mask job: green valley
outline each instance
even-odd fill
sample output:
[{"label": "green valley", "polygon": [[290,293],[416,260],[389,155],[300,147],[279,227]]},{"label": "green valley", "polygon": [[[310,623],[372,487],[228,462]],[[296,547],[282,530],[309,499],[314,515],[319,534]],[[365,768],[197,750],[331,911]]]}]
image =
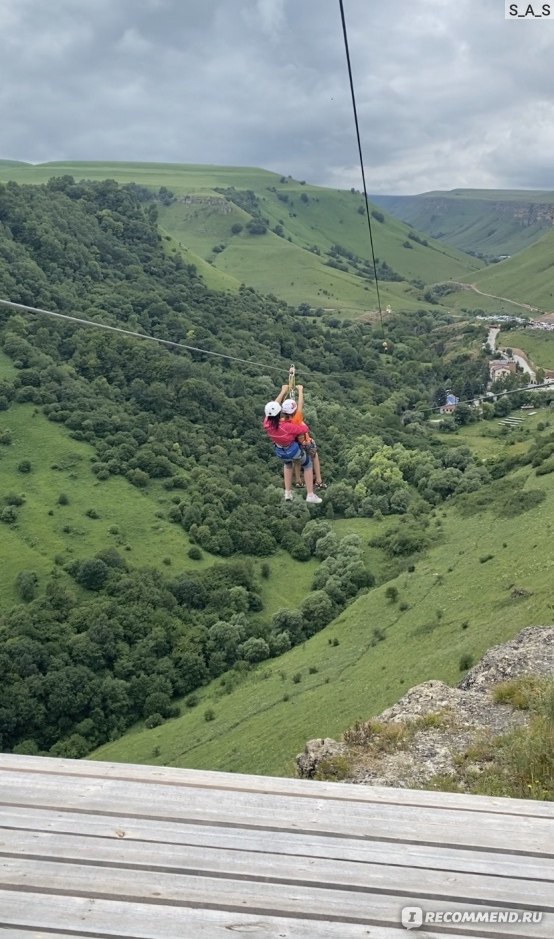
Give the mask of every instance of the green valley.
[{"label": "green valley", "polygon": [[443,192],[428,192],[412,196],[372,196],[373,201],[395,216],[436,238],[467,252],[489,259],[515,255],[531,245],[551,228],[554,209],[554,193],[550,191],[516,190],[474,190],[456,189]]},{"label": "green valley", "polygon": [[[0,185],[0,298],[88,319],[88,327],[0,305],[0,527],[4,549],[0,583],[0,747],[15,752],[147,762],[284,774],[307,737],[335,732],[393,702],[410,684],[432,677],[455,681],[463,663],[530,623],[548,618],[554,441],[550,420],[554,393],[519,392],[472,410],[464,402],[484,394],[488,380],[487,327],[472,316],[447,313],[450,294],[390,277],[478,277],[465,256],[430,242],[375,209],[374,223],[388,245],[378,261],[384,287],[414,301],[390,313],[385,330],[344,301],[351,286],[365,293],[370,284],[361,259],[364,232],[359,193],[333,193],[260,171],[209,168],[164,168],[145,166],[142,178],[80,181],[68,173],[52,177],[46,167],[3,167],[30,180]],[[283,502],[282,470],[261,427],[264,403],[275,396],[293,360],[306,391],[305,414],[319,445],[327,485],[321,505],[307,505],[300,489],[291,504]],[[321,272],[341,283],[341,316],[331,316],[331,297],[313,307],[303,290],[313,275],[312,294],[322,290]],[[499,420],[529,402],[537,412],[510,429]],[[103,324],[175,343],[171,348],[94,327]],[[448,390],[465,400],[453,416],[436,416]],[[105,164],[86,164],[86,172],[106,173]],[[298,278],[303,301],[292,303]]]}]

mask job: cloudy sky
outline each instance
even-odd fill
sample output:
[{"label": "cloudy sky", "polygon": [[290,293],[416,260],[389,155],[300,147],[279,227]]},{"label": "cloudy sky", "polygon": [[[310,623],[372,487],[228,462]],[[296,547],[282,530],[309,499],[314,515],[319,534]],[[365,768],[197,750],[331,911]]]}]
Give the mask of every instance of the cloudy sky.
[{"label": "cloudy sky", "polygon": [[[0,0],[0,158],[39,162],[54,160],[131,160],[260,166],[323,185],[361,188],[338,0]],[[344,0],[369,193],[409,193],[458,187],[554,188],[554,2],[551,19],[505,21],[503,0]]]}]

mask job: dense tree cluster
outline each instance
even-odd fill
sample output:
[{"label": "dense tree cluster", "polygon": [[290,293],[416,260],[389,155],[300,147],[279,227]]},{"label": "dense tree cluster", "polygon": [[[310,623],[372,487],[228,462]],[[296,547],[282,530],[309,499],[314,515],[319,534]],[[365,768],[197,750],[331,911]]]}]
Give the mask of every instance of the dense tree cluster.
[{"label": "dense tree cluster", "polygon": [[20,571],[16,585],[25,604],[0,617],[0,668],[3,678],[0,690],[0,748],[30,753],[44,752],[78,758],[101,743],[119,736],[133,723],[143,718],[150,727],[179,713],[173,699],[186,695],[232,668],[238,675],[259,661],[278,655],[322,629],[350,600],[374,581],[364,563],[362,545],[354,535],[338,540],[326,522],[307,521],[300,536],[307,555],[323,560],[310,592],[298,610],[284,610],[266,619],[251,562],[233,561],[215,566],[202,573],[181,572],[171,580],[152,569],[133,570],[113,547],[65,566],[68,572],[92,597],[84,602],[62,584],[59,571],[48,581],[44,596],[36,599],[37,575],[31,571]]}]

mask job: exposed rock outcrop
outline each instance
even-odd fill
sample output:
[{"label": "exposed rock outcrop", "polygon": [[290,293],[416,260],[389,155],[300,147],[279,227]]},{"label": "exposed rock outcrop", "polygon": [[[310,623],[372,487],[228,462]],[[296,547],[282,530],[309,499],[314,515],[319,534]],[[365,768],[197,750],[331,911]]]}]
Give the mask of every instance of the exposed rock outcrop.
[{"label": "exposed rock outcrop", "polygon": [[357,725],[345,733],[343,743],[328,738],[308,741],[303,753],[297,756],[298,774],[303,778],[316,778],[321,767],[327,768],[335,757],[344,757],[342,764],[349,766],[347,781],[365,784],[413,787],[423,785],[436,775],[454,775],[463,752],[465,776],[480,773],[487,759],[485,742],[527,723],[528,714],[509,705],[495,703],[490,691],[498,684],[524,675],[554,677],[554,627],[529,627],[520,632],[513,640],[490,649],[475,667],[471,669],[457,687],[451,687],[440,681],[428,681],[409,690],[397,703],[366,723]]}]

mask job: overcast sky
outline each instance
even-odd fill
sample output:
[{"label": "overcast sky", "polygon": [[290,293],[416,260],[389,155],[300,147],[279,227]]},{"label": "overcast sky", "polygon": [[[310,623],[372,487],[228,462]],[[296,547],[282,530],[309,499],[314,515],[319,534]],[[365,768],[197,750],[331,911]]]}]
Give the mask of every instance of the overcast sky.
[{"label": "overcast sky", "polygon": [[[361,188],[338,0],[0,0],[0,158],[39,162],[54,160],[130,160],[258,166],[324,185]],[[551,19],[505,21],[502,0],[344,0],[369,193],[410,193],[459,187],[554,188],[554,5]]]}]

